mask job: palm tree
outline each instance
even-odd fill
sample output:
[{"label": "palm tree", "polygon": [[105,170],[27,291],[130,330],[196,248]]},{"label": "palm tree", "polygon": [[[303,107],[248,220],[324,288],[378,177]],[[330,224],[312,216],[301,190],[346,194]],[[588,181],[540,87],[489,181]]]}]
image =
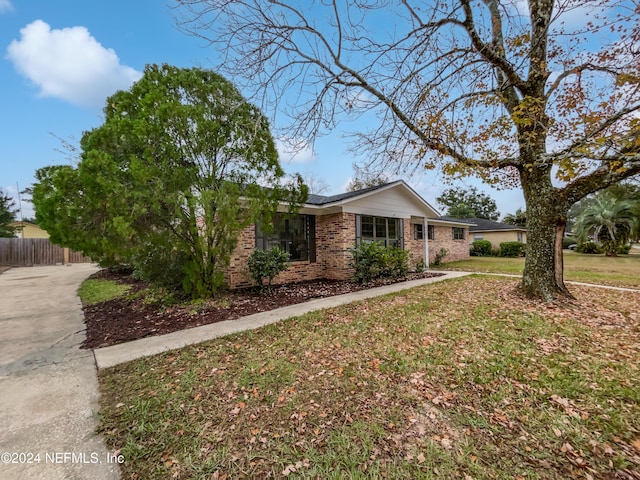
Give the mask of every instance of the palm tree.
[{"label": "palm tree", "polygon": [[577,235],[579,242],[583,242],[589,238],[602,245],[607,256],[615,256],[619,247],[628,242],[637,228],[640,220],[636,213],[638,205],[638,201],[628,200],[620,201],[608,194],[602,194],[594,197],[594,202],[582,212],[578,218],[574,229]]}]

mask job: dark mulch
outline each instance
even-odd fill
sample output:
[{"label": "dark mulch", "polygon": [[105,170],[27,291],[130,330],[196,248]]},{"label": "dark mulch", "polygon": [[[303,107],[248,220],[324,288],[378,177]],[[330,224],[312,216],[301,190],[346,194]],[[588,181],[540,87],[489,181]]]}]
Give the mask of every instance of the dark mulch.
[{"label": "dark mulch", "polygon": [[[390,280],[383,280],[367,284],[359,284],[354,282],[321,280],[272,287],[271,291],[262,292],[256,288],[228,291],[209,301],[186,305],[163,306],[149,302],[149,298],[143,294],[134,295],[148,286],[143,282],[135,280],[130,276],[114,274],[103,270],[89,277],[111,279],[131,286],[129,294],[124,297],[84,307],[86,327],[86,338],[81,348],[99,348],[150,336],[160,335],[207,324],[236,319],[245,316],[307,301],[316,298],[328,297],[394,283]],[[424,272],[417,274],[411,274],[403,280],[435,277],[443,274]]]}]

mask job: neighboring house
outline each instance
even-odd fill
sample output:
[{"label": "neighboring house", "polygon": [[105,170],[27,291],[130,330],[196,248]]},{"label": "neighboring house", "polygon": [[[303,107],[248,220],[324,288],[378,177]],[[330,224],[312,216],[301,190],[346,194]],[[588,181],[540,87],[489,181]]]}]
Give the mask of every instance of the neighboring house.
[{"label": "neighboring house", "polygon": [[470,238],[469,243],[478,240],[486,240],[490,241],[493,249],[499,249],[502,242],[513,242],[517,241],[522,243],[526,243],[526,228],[518,226],[477,218],[467,218],[459,220],[470,224],[474,224],[469,227]]},{"label": "neighboring house", "polygon": [[376,241],[387,245],[400,247],[410,252],[410,266],[414,267],[422,261],[427,267],[441,248],[445,248],[450,252],[444,261],[453,261],[469,257],[469,224],[462,221],[441,218],[436,210],[402,180],[333,196],[310,195],[297,215],[276,214],[273,219],[274,230],[270,233],[264,233],[259,225],[251,225],[240,234],[226,277],[227,283],[232,288],[250,285],[251,281],[247,269],[248,258],[255,248],[269,249],[278,246],[291,254],[291,268],[276,278],[275,283],[322,279],[342,280],[351,278],[353,271],[349,265],[352,259],[349,249],[359,243]]},{"label": "neighboring house", "polygon": [[16,237],[25,239],[30,238],[49,238],[49,234],[44,230],[37,225],[30,222],[24,221],[20,221],[18,222],[14,222],[10,225],[16,228]]}]

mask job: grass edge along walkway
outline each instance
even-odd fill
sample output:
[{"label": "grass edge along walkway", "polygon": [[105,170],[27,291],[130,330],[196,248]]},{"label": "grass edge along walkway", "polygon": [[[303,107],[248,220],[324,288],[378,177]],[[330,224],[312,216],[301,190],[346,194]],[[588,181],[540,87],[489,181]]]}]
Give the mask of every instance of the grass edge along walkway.
[{"label": "grass edge along walkway", "polygon": [[195,327],[168,334],[144,338],[116,345],[95,349],[93,352],[98,369],[107,368],[148,356],[157,354],[195,344],[234,333],[254,329],[292,317],[302,315],[313,311],[337,306],[357,301],[375,297],[453,278],[457,278],[474,274],[474,272],[444,271],[431,271],[435,273],[442,273],[442,276],[397,283],[346,294],[322,298],[269,311],[262,312],[237,319]]}]

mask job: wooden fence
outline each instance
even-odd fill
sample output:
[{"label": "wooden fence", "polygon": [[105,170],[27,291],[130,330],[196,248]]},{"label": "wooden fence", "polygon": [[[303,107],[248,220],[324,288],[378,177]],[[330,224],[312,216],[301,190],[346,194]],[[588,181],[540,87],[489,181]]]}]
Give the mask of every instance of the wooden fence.
[{"label": "wooden fence", "polygon": [[13,238],[0,238],[0,265],[17,266],[50,265],[69,263],[91,263],[91,258],[83,256],[82,252],[77,252],[52,244],[48,238],[33,238],[29,239]]}]

